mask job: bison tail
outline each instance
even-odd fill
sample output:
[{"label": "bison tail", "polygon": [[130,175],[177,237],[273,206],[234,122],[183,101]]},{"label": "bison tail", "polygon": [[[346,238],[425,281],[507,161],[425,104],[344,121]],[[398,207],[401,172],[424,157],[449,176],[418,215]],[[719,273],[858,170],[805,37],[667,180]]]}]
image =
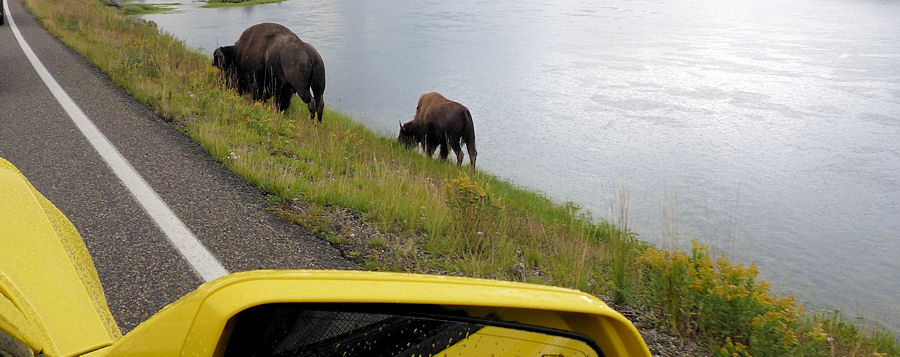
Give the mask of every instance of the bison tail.
[{"label": "bison tail", "polygon": [[310,81],[309,83],[314,96],[321,96],[324,91],[326,82],[325,73],[324,62],[323,60],[316,50],[307,44],[311,50],[310,56],[313,61],[310,71]]},{"label": "bison tail", "polygon": [[465,109],[466,121],[466,127],[464,132],[463,139],[465,142],[467,151],[469,155],[470,164],[473,176],[475,173],[475,164],[477,156],[477,153],[475,141],[475,134],[473,122],[472,117],[468,109]]},{"label": "bison tail", "polygon": [[467,146],[471,146],[474,150],[475,144],[475,134],[473,122],[472,117],[468,109],[463,109],[466,117],[466,123],[462,138]]}]

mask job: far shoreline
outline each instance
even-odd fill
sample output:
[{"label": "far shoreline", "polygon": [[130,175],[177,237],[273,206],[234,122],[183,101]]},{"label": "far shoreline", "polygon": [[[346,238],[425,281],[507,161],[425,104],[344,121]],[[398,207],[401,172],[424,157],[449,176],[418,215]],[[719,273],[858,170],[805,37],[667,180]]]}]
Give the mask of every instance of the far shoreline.
[{"label": "far shoreline", "polygon": [[232,2],[225,0],[208,0],[206,4],[199,6],[202,8],[219,8],[228,7],[249,6],[256,5],[282,2],[287,0],[251,0],[236,2]]}]

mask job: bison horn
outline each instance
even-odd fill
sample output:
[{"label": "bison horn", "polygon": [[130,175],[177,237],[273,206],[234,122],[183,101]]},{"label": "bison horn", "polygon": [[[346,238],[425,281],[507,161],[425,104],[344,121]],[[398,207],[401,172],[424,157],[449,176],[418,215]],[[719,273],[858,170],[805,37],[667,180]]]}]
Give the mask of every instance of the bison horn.
[{"label": "bison horn", "polygon": [[402,128],[402,122],[398,120],[398,125],[399,123],[401,130]]}]

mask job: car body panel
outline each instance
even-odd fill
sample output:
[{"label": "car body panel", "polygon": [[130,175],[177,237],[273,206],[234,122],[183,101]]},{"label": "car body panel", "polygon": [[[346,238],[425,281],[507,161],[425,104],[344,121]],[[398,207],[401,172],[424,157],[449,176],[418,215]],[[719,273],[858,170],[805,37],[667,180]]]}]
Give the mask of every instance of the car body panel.
[{"label": "car body panel", "polygon": [[521,331],[491,326],[487,326],[469,336],[464,340],[442,351],[440,356],[476,356],[481,355],[486,356],[497,355],[520,356],[553,356],[582,357],[594,357],[599,356],[591,347],[583,342],[569,338],[548,335],[528,333]]},{"label": "car body panel", "polygon": [[[39,352],[42,348],[43,337],[29,320],[15,304],[7,297],[7,293],[3,292],[0,296],[0,330],[20,342],[25,347],[26,347],[33,353]],[[6,286],[11,285],[1,273],[0,276],[0,286]]]},{"label": "car body panel", "polygon": [[[75,355],[110,345],[121,336],[109,310],[95,269],[83,242],[74,227],[57,208],[39,193],[14,166],[4,159],[0,159],[0,238],[0,287],[2,293],[4,317],[11,327],[7,334],[17,334],[19,339],[33,349],[39,348],[47,355]],[[7,312],[11,304],[19,313]],[[73,321],[77,321],[77,328],[73,328]]]},{"label": "car body panel", "polygon": [[607,355],[650,355],[637,331],[629,321],[593,296],[574,290],[539,285],[456,277],[378,272],[313,270],[275,271],[262,270],[235,273],[206,284],[165,308],[108,349],[108,353],[118,355],[212,355],[229,319],[238,313],[254,306],[277,303],[307,303],[436,305],[449,310],[463,310],[471,317],[486,317],[578,333],[593,339]]}]

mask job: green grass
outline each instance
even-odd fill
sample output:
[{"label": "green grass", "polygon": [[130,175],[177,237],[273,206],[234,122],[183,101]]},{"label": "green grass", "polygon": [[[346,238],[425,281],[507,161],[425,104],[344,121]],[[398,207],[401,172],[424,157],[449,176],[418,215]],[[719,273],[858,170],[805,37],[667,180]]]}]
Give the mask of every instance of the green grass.
[{"label": "green grass", "polygon": [[787,353],[801,355],[871,355],[876,352],[898,357],[898,346],[888,333],[848,324],[837,315],[805,315],[792,298],[779,298],[769,292],[766,283],[756,280],[755,267],[747,268],[721,259],[713,262],[705,249],[697,248],[692,252],[658,251],[640,243],[628,229],[627,189],[623,188],[616,225],[596,220],[573,204],[557,205],[543,196],[481,171],[471,177],[451,164],[430,159],[400,146],[394,139],[378,136],[346,115],[326,108],[323,123],[312,122],[297,97],[288,111],[280,114],[270,103],[256,103],[225,88],[220,75],[206,55],[188,50],[182,42],[144,23],[91,0],[25,0],[30,8],[49,30],[104,71],[116,83],[203,146],[214,158],[266,193],[273,204],[303,200],[310,207],[301,213],[278,207],[274,212],[317,233],[336,245],[347,238],[330,231],[332,223],[327,207],[339,206],[354,211],[392,239],[370,241],[361,248],[391,247],[396,261],[374,262],[359,249],[344,254],[365,260],[367,268],[456,274],[572,287],[646,308],[657,317],[659,327],[702,342],[712,353]]},{"label": "green grass", "polygon": [[128,4],[125,4],[121,6],[123,13],[130,15],[138,15],[158,13],[162,13],[170,11],[174,9],[174,7],[167,5],[148,4],[138,3],[132,3]]},{"label": "green grass", "polygon": [[223,7],[246,6],[264,4],[281,2],[286,0],[208,0],[206,4],[199,7],[204,8],[219,8]]}]

